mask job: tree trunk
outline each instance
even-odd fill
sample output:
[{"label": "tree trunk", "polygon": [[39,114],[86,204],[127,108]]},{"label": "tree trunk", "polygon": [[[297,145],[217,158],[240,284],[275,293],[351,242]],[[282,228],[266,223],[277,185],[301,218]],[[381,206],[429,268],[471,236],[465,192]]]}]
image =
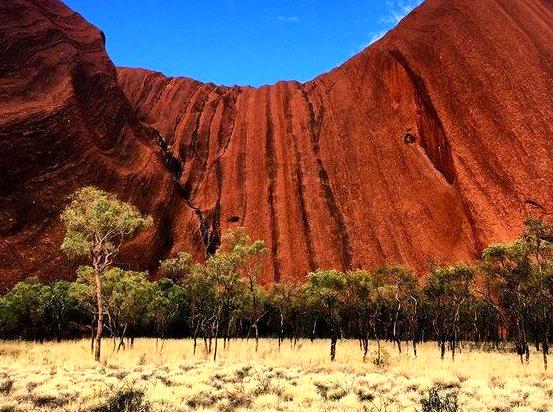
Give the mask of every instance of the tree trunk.
[{"label": "tree trunk", "polygon": [[56,336],[57,342],[61,342],[62,340],[62,322],[61,322],[58,317],[56,332],[57,338]]},{"label": "tree trunk", "polygon": [[399,354],[402,352],[401,345],[400,337],[398,333],[398,327],[399,317],[401,310],[402,305],[397,292],[396,295],[396,300],[398,303],[395,314],[393,324],[393,338],[397,345]]},{"label": "tree trunk", "polygon": [[97,324],[96,334],[95,359],[96,361],[100,361],[101,351],[101,344],[103,329],[103,306],[101,290],[101,282],[100,275],[95,271],[96,294],[97,302],[97,311],[98,309]]},{"label": "tree trunk", "polygon": [[127,327],[129,325],[125,324],[119,338],[119,343],[117,348],[117,352],[119,352],[121,348],[126,349],[124,340],[125,338]]},{"label": "tree trunk", "polygon": [[543,318],[544,322],[542,334],[543,338],[542,343],[542,351],[544,364],[544,368],[547,372],[548,364],[549,343],[548,341],[549,329],[549,325],[547,313],[545,307],[543,310],[544,313]]},{"label": "tree trunk", "polygon": [[280,312],[280,323],[278,341],[278,346],[280,352],[281,344],[281,343],[284,337],[284,320],[282,312]]},{"label": "tree trunk", "polygon": [[200,323],[199,321],[198,321],[195,328],[194,327],[193,342],[193,352],[194,356],[196,354],[197,342],[197,336]]},{"label": "tree trunk", "polygon": [[313,325],[313,327],[311,335],[311,342],[313,342],[315,337],[317,321],[316,318]]},{"label": "tree trunk", "polygon": [[213,359],[215,362],[217,357],[218,341],[219,323],[219,317],[217,317],[216,324],[215,323],[214,349],[214,354]]},{"label": "tree trunk", "polygon": [[549,349],[546,335],[544,335],[544,340],[542,344],[542,352],[543,354],[544,368],[546,372],[548,368],[548,353]]},{"label": "tree trunk", "polygon": [[335,332],[332,332],[331,342],[330,349],[330,357],[331,361],[335,361],[336,353],[337,336]]},{"label": "tree trunk", "polygon": [[230,346],[230,335],[231,321],[230,318],[227,324],[226,335],[226,349],[228,350]]}]

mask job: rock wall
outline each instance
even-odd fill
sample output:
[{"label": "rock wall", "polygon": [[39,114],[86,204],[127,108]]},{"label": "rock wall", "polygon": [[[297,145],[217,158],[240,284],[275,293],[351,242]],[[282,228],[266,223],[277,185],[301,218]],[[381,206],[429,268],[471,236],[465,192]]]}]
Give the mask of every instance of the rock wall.
[{"label": "rock wall", "polygon": [[154,268],[158,260],[182,250],[192,251],[199,258],[216,251],[222,231],[243,224],[254,237],[266,240],[270,253],[263,276],[268,282],[290,277],[301,278],[314,267],[368,268],[387,263],[404,263],[422,272],[429,264],[474,259],[488,243],[513,239],[520,233],[523,219],[529,215],[546,216],[553,211],[553,3],[545,0],[427,0],[385,37],[339,67],[307,83],[283,82],[258,88],[217,86],[140,69],[114,68],[104,51],[101,33],[56,1],[9,0],[0,5],[0,43],[0,269],[1,278],[14,279],[36,273],[49,278],[71,275],[72,268],[57,250],[62,234],[57,218],[70,191],[88,182],[116,192],[154,216],[157,226],[127,248],[120,264]]}]

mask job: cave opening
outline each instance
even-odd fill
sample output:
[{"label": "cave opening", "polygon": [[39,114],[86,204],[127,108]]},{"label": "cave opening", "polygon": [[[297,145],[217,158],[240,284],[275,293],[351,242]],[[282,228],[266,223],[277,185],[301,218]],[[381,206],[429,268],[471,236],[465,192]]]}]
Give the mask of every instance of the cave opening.
[{"label": "cave opening", "polygon": [[416,142],[416,137],[415,135],[411,133],[407,133],[404,137],[404,142],[407,144],[412,144]]}]

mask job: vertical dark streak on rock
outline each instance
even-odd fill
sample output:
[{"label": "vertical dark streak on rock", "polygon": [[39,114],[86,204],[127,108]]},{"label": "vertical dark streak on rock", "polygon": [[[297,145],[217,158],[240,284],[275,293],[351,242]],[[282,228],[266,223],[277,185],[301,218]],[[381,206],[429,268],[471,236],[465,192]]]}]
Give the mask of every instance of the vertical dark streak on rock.
[{"label": "vertical dark streak on rock", "polygon": [[184,127],[185,131],[189,129],[188,125],[192,122],[192,131],[188,140],[183,142],[179,141],[178,154],[183,164],[183,169],[189,172],[185,174],[185,180],[182,185],[188,200],[192,202],[192,195],[195,189],[196,178],[197,169],[196,165],[199,160],[196,147],[198,142],[201,117],[207,100],[214,88],[210,85],[200,88],[195,94],[195,98],[191,100],[192,107],[185,112],[187,115]]},{"label": "vertical dark streak on rock", "polygon": [[160,216],[157,231],[160,237],[160,241],[153,244],[157,249],[155,254],[156,258],[149,270],[154,271],[158,269],[158,262],[162,259],[168,256],[174,242],[174,238],[172,230],[173,224],[172,204],[174,201],[175,196],[171,196],[169,202],[163,210]]},{"label": "vertical dark streak on rock", "polygon": [[[212,165],[208,165],[211,133],[214,118],[216,113],[217,107],[222,102],[222,97],[218,92],[218,97],[211,104],[213,108],[209,117],[206,121],[208,122],[206,135],[204,141],[201,141],[200,136],[199,128],[201,128],[200,119],[207,104],[205,101],[202,107],[202,112],[198,116],[196,122],[196,130],[194,131],[196,140],[194,143],[194,160],[196,163],[193,167],[193,173],[190,174],[187,180],[195,182],[195,186],[192,189],[192,184],[188,184],[191,189],[190,199],[194,199],[200,187],[203,183],[208,175]],[[202,150],[198,153],[198,145],[201,142]],[[196,178],[198,174],[203,176],[200,178]],[[219,136],[217,141],[219,144]]]},{"label": "vertical dark streak on rock", "polygon": [[[213,162],[204,168],[203,175],[196,187],[199,187],[207,177],[212,168],[216,165],[225,154],[230,143],[235,126],[236,108],[235,106],[237,97],[234,89],[228,89],[222,97],[217,100],[217,104],[223,104],[221,122],[217,136],[217,141],[219,148],[219,153]],[[230,130],[225,137],[224,135],[225,125],[230,121]],[[209,135],[211,135],[211,122],[209,128]],[[214,114],[217,113],[215,109]],[[211,121],[213,120],[213,115]]]},{"label": "vertical dark streak on rock", "polygon": [[[156,129],[151,128],[152,136],[161,150],[161,155],[166,169],[171,175],[174,181],[175,188],[180,197],[189,208],[193,210],[199,221],[199,230],[201,238],[204,244],[206,257],[213,255],[217,250],[220,245],[220,203],[218,201],[214,210],[210,215],[193,204],[190,198],[190,190],[187,186],[180,183],[180,179],[184,167],[180,160],[172,154],[166,141]],[[218,195],[220,199],[220,189],[218,189]]]},{"label": "vertical dark streak on rock", "polygon": [[478,233],[478,229],[476,220],[475,220],[473,212],[471,211],[466,199],[461,195],[459,195],[464,212],[470,227],[472,233],[472,237],[474,241],[475,253],[476,257],[480,257],[480,253],[484,250],[485,246]]},{"label": "vertical dark streak on rock", "polygon": [[214,90],[208,87],[206,91],[202,96],[198,98],[194,104],[192,117],[194,115],[194,126],[190,138],[189,142],[186,149],[186,159],[190,158],[192,162],[193,161],[201,162],[202,160],[201,156],[198,153],[198,147],[200,135],[199,130],[201,125],[201,121],[202,115],[210,95]]},{"label": "vertical dark streak on rock", "polygon": [[246,189],[247,181],[246,166],[247,134],[244,125],[248,110],[248,104],[249,100],[244,100],[246,101],[241,120],[240,131],[240,138],[238,142],[239,152],[238,151],[237,162],[239,166],[237,173],[237,183],[240,189],[240,196],[241,212],[240,221],[244,224],[247,208],[247,193]]},{"label": "vertical dark streak on rock", "polygon": [[275,208],[276,186],[276,177],[277,173],[276,166],[276,156],[274,142],[274,135],[272,122],[271,101],[271,91],[267,88],[266,119],[265,154],[265,169],[267,170],[268,184],[268,188],[267,197],[269,209],[269,222],[271,230],[271,251],[274,279],[275,282],[279,282],[281,278],[280,271],[280,263],[278,257],[278,248],[279,234],[277,213]]},{"label": "vertical dark streak on rock", "polygon": [[224,107],[225,111],[222,117],[224,122],[226,112],[231,113],[230,117],[232,118],[230,120],[231,124],[230,131],[224,140],[223,135],[220,131],[218,138],[219,140],[219,144],[223,149],[223,155],[226,151],[231,141],[232,135],[234,131],[236,114],[236,104],[238,96],[242,91],[238,88],[232,88],[224,97]]},{"label": "vertical dark streak on rock", "polygon": [[[202,211],[198,208],[195,209],[200,222],[200,230],[205,247],[206,257],[214,255],[221,244],[221,236],[220,221],[221,209],[220,204],[222,179],[220,169],[216,164],[216,174],[218,186],[217,189],[217,198],[215,206],[212,211]],[[196,140],[194,149],[195,153],[195,157],[201,164],[196,170],[206,175],[207,167],[207,163],[209,155],[209,140],[211,137],[212,122],[216,112],[216,108],[213,110],[209,119],[209,124],[207,130],[207,135],[203,157],[198,155],[197,146],[199,142],[199,129],[201,116],[209,98],[209,93],[203,101],[202,109],[198,115],[196,121],[196,128],[194,132]],[[197,184],[193,192],[195,196],[197,190],[203,181],[202,178]],[[220,104],[221,95],[211,104],[216,105]]]},{"label": "vertical dark streak on rock", "polygon": [[350,241],[343,215],[338,206],[330,184],[329,176],[322,162],[319,145],[321,124],[324,113],[319,114],[319,119],[316,118],[312,102],[304,89],[301,90],[308,110],[310,135],[313,155],[316,161],[317,169],[321,190],[323,191],[328,209],[336,227],[338,235],[341,241],[341,261],[343,269],[348,270],[352,268],[352,255]]},{"label": "vertical dark streak on rock", "polygon": [[290,106],[290,91],[287,87],[284,91],[283,100],[283,109],[286,122],[286,131],[288,138],[292,141],[292,145],[294,152],[294,168],[296,181],[297,195],[300,202],[300,208],[302,224],[302,229],[306,242],[306,249],[310,271],[315,270],[318,266],[315,257],[313,245],[313,241],[311,231],[310,224],[307,212],[305,195],[304,190],[302,163],[297,141],[293,131],[293,126],[292,122],[293,116]]},{"label": "vertical dark streak on rock", "polygon": [[147,111],[143,113],[144,117],[148,117],[150,112],[154,109],[167,89],[167,87],[171,84],[171,80],[169,79],[163,79],[164,88],[160,87],[157,92],[155,96],[152,100]]},{"label": "vertical dark streak on rock", "polygon": [[[177,115],[173,128],[172,133],[173,142],[177,142],[177,137],[176,133],[179,126],[181,122],[183,117],[188,113],[190,106],[192,102],[205,86],[206,85],[200,84],[198,86],[183,106],[183,110]],[[183,162],[186,162],[186,159],[184,157]]]},{"label": "vertical dark streak on rock", "polygon": [[[223,152],[215,159],[214,164],[217,186],[217,198],[215,207],[211,217],[211,226],[205,235],[207,237],[206,246],[206,254],[209,256],[213,255],[219,249],[221,242],[221,201],[224,175],[221,160],[229,145],[234,128],[236,111],[234,106],[235,102],[235,97],[231,95],[229,100],[227,100],[229,91],[222,97],[223,111],[221,119],[221,124],[218,131],[217,140],[220,150],[222,145]],[[226,114],[229,113],[231,125],[228,136],[224,137],[223,136],[227,119]],[[211,135],[211,123],[209,129]]]},{"label": "vertical dark streak on rock", "polygon": [[[148,98],[153,83],[155,84],[156,73],[146,73],[142,78],[140,87],[137,94],[133,99],[135,101],[141,103],[137,106],[137,110],[136,114],[139,120],[146,120],[149,113],[155,106],[160,99],[170,82],[169,78],[162,77],[160,80],[164,87],[159,87],[156,83],[154,91],[155,95],[148,105],[148,110],[145,109],[145,103]],[[154,79],[151,82],[150,79]]]}]

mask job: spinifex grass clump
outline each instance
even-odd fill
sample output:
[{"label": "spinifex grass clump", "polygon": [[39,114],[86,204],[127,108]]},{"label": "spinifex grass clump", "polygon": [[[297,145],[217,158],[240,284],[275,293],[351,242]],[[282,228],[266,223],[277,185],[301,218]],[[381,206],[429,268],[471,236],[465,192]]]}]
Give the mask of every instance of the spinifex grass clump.
[{"label": "spinifex grass clump", "polygon": [[144,391],[131,386],[125,385],[115,389],[113,394],[109,395],[104,404],[99,407],[93,409],[91,412],[150,412],[151,408],[149,403],[145,399]]},{"label": "spinifex grass clump", "polygon": [[457,391],[451,389],[441,388],[439,385],[430,389],[427,396],[421,399],[422,412],[460,412]]}]

